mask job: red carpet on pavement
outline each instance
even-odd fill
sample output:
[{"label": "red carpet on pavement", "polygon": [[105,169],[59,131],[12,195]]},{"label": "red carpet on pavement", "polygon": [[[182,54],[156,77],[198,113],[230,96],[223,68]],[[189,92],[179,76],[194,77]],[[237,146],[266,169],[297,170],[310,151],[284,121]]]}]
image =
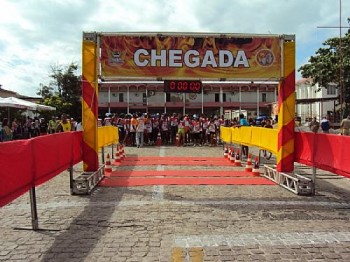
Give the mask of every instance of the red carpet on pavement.
[{"label": "red carpet on pavement", "polygon": [[165,157],[151,156],[149,157],[127,157],[120,162],[116,162],[113,164],[114,168],[113,172],[105,173],[105,178],[100,182],[99,186],[110,187],[122,187],[135,186],[158,185],[275,185],[275,183],[263,177],[255,177],[250,172],[242,171],[242,168],[234,170],[159,170],[115,170],[119,166],[143,166],[158,165],[181,166],[197,166],[201,167],[212,166],[227,166],[234,167],[234,164],[230,162],[227,158],[221,157]]},{"label": "red carpet on pavement", "polygon": [[207,171],[199,170],[166,170],[162,171],[154,170],[122,170],[120,171],[114,171],[111,173],[106,173],[105,176],[112,177],[149,177],[153,176],[164,177],[252,177],[252,174],[244,171],[231,171],[205,170]]},{"label": "red carpet on pavement", "polygon": [[218,161],[222,162],[226,160],[227,162],[228,160],[223,157],[187,157],[173,156],[169,157],[153,156],[148,156],[146,157],[127,157],[122,161],[162,161],[166,160],[175,161],[183,160],[200,161]]},{"label": "red carpet on pavement", "polygon": [[119,162],[114,162],[113,165],[116,166],[144,166],[163,165],[190,166],[194,165],[207,166],[233,166],[233,164],[228,160],[224,158],[216,158],[194,157],[137,157],[131,158],[133,157],[129,157]]}]

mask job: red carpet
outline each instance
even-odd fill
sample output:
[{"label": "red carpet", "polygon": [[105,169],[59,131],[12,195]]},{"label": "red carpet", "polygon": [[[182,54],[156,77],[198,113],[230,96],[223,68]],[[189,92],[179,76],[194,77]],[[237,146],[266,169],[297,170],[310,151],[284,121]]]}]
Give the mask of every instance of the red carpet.
[{"label": "red carpet", "polygon": [[163,157],[154,156],[150,157],[127,157],[120,162],[114,163],[114,168],[121,166],[139,166],[160,165],[183,166],[227,166],[234,167],[236,170],[158,170],[116,170],[110,173],[106,173],[104,179],[100,182],[99,186],[110,187],[145,186],[154,185],[275,185],[275,183],[263,177],[255,177],[249,172],[242,171],[243,167],[239,168],[235,168],[234,164],[223,157]]},{"label": "red carpet", "polygon": [[179,157],[175,158],[171,157],[162,157],[158,158],[140,158],[130,159],[126,158],[120,162],[114,162],[113,165],[116,166],[142,166],[163,165],[186,166],[194,165],[201,166],[232,166],[235,164],[230,163],[230,161],[224,158],[187,158]]},{"label": "red carpet", "polygon": [[225,161],[229,161],[223,157],[182,157],[178,156],[166,157],[155,156],[141,157],[131,157],[127,156],[123,161],[162,161],[166,160],[173,161],[185,160],[196,161],[219,161],[221,162],[227,160]]},{"label": "red carpet", "polygon": [[128,178],[122,177],[124,178],[106,178],[101,181],[99,185],[106,187],[119,187],[136,186],[159,185],[277,185],[271,181],[267,179],[262,177],[237,178],[224,178],[202,177],[182,177],[150,178],[141,177],[143,178],[136,177]]},{"label": "red carpet", "polygon": [[114,171],[111,173],[107,173],[104,175],[112,178],[119,177],[150,177],[154,176],[165,177],[252,177],[252,174],[244,171],[233,171],[205,170],[207,171],[199,170],[167,170],[163,171],[151,170],[144,170],[140,171],[132,170],[124,170],[120,171]]}]

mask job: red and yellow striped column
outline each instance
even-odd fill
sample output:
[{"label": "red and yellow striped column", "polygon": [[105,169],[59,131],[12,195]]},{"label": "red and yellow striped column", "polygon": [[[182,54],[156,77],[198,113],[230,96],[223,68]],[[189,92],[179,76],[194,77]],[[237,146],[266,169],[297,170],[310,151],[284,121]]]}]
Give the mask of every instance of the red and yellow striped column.
[{"label": "red and yellow striped column", "polygon": [[283,49],[283,56],[282,79],[278,87],[278,134],[277,171],[284,172],[292,172],[294,169],[294,137],[295,115],[295,42],[293,36],[293,40],[285,41],[287,40],[282,41]]},{"label": "red and yellow striped column", "polygon": [[99,165],[98,160],[98,144],[97,133],[98,105],[98,96],[97,59],[98,55],[97,50],[97,33],[83,33],[82,56],[82,113],[83,135],[83,155],[84,171],[89,172],[93,172],[97,170]]}]

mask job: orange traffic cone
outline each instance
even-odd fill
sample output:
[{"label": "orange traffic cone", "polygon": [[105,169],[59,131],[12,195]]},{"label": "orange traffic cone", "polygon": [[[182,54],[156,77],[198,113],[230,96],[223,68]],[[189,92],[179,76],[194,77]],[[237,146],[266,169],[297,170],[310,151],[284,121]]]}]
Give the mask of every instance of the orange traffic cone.
[{"label": "orange traffic cone", "polygon": [[229,147],[228,150],[228,157],[227,155],[228,159],[229,161],[230,159],[230,157],[232,153],[232,150],[235,150],[231,147]]},{"label": "orange traffic cone", "polygon": [[107,154],[105,165],[105,169],[104,169],[106,173],[110,173],[112,172],[112,168],[111,163],[110,156],[111,155]]},{"label": "orange traffic cone", "polygon": [[159,133],[158,132],[156,144],[157,146],[161,146],[162,144],[161,134]]},{"label": "orange traffic cone", "polygon": [[260,176],[259,164],[259,160],[258,156],[256,156],[253,168],[252,167],[252,172],[253,176]]},{"label": "orange traffic cone", "polygon": [[230,161],[233,165],[235,162],[235,155],[234,150],[232,150],[230,155],[229,158]]},{"label": "orange traffic cone", "polygon": [[224,158],[228,158],[228,154],[229,152],[228,147],[225,147],[224,152]]},{"label": "orange traffic cone", "polygon": [[117,145],[117,149],[115,157],[115,162],[121,162],[120,147],[121,146]]},{"label": "orange traffic cone", "polygon": [[245,167],[245,171],[248,172],[252,172],[252,155],[250,154],[248,154],[248,157],[247,162]]},{"label": "orange traffic cone", "polygon": [[241,166],[240,151],[238,148],[236,155],[235,162],[235,166]]},{"label": "orange traffic cone", "polygon": [[125,154],[124,145],[121,145],[121,155],[120,153],[121,157],[121,160],[125,158]]}]

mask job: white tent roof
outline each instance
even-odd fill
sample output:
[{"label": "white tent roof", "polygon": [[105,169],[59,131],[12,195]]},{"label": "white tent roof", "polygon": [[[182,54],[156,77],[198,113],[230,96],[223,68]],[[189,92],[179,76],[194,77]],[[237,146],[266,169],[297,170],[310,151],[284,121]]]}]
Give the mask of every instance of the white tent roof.
[{"label": "white tent roof", "polygon": [[36,111],[53,111],[57,109],[54,107],[38,104],[28,101],[13,97],[1,98],[0,96],[0,107],[9,107],[18,108]]}]

